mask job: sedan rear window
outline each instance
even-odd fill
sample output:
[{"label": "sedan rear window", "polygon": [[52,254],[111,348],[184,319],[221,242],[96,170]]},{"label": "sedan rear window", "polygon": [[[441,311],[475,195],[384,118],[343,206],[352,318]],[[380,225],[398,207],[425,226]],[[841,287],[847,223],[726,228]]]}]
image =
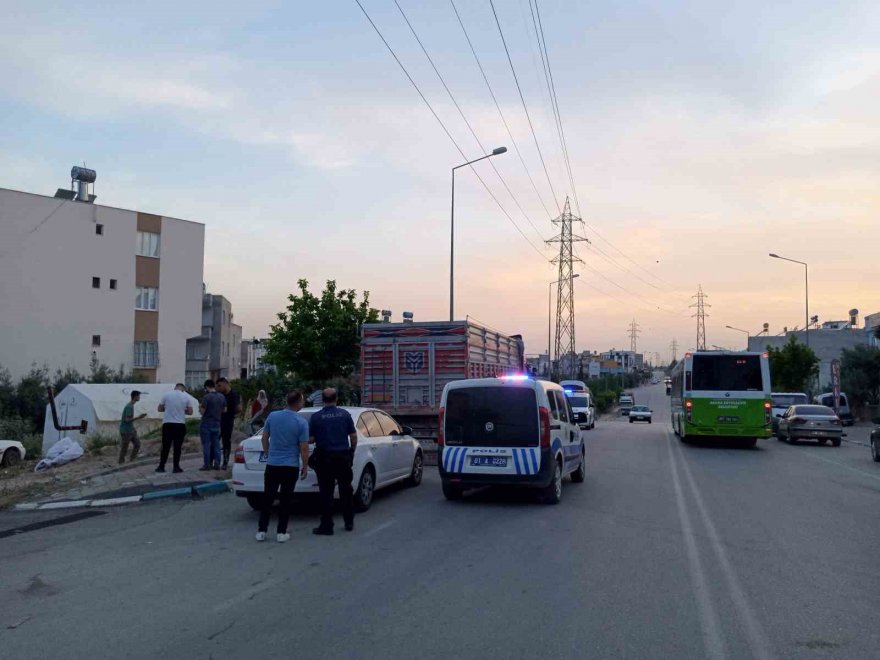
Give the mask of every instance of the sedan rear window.
[{"label": "sedan rear window", "polygon": [[469,387],[448,391],[444,427],[446,444],[453,445],[492,447],[512,447],[537,446],[539,438],[537,401],[534,390],[520,387]]},{"label": "sedan rear window", "polygon": [[835,416],[835,412],[830,408],[825,406],[809,405],[794,406],[794,414],[797,415],[820,416]]},{"label": "sedan rear window", "polygon": [[786,408],[792,405],[801,404],[805,404],[809,401],[805,394],[773,394],[771,395],[773,407],[782,408]]}]

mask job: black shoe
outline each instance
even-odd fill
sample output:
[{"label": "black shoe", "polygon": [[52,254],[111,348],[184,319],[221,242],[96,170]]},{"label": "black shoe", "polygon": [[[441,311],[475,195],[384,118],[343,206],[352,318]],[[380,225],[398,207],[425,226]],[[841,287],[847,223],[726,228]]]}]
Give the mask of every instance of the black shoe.
[{"label": "black shoe", "polygon": [[223,465],[218,469],[224,470],[224,471],[228,470],[228,463],[223,463]]},{"label": "black shoe", "polygon": [[324,528],[319,526],[313,529],[313,534],[318,535],[324,535],[329,536],[334,534],[333,528]]},{"label": "black shoe", "polygon": [[165,470],[164,466],[160,466],[155,469],[156,474],[157,473],[164,473],[165,471]]},{"label": "black shoe", "polygon": [[184,471],[183,469],[178,466],[173,469],[173,473],[183,473]]},{"label": "black shoe", "polygon": [[207,465],[203,465],[203,466],[199,468],[199,471],[208,471],[212,469],[211,467]]},{"label": "black shoe", "polygon": [[351,532],[354,528],[354,522],[352,521],[350,522],[346,522],[345,525],[345,531]]}]

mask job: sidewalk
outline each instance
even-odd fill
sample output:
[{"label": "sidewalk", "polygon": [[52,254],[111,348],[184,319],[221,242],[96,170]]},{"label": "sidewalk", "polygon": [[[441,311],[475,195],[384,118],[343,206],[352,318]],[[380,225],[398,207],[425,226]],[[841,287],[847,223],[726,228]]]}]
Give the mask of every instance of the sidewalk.
[{"label": "sidewalk", "polygon": [[869,422],[857,422],[854,426],[844,427],[844,432],[847,436],[843,438],[843,441],[870,447],[870,436],[871,432],[876,426]]}]

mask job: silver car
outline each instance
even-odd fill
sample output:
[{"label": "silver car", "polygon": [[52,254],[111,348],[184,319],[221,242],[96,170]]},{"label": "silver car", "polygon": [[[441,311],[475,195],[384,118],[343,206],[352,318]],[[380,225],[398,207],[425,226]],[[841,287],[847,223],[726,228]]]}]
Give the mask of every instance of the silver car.
[{"label": "silver car", "polygon": [[777,438],[794,444],[799,440],[816,440],[820,444],[825,444],[830,440],[833,446],[840,447],[843,435],[843,426],[840,419],[830,407],[817,405],[792,405],[778,419]]}]

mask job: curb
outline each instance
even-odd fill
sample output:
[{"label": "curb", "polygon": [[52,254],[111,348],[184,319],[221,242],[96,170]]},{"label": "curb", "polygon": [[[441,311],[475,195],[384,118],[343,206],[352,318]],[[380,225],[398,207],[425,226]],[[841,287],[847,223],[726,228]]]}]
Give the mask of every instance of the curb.
[{"label": "curb", "polygon": [[200,499],[206,495],[223,493],[231,490],[231,479],[222,481],[208,482],[186,488],[165,489],[132,496],[112,498],[102,498],[68,501],[40,503],[36,502],[16,504],[13,511],[55,510],[88,507],[103,507],[124,505],[175,497],[187,497]]}]

